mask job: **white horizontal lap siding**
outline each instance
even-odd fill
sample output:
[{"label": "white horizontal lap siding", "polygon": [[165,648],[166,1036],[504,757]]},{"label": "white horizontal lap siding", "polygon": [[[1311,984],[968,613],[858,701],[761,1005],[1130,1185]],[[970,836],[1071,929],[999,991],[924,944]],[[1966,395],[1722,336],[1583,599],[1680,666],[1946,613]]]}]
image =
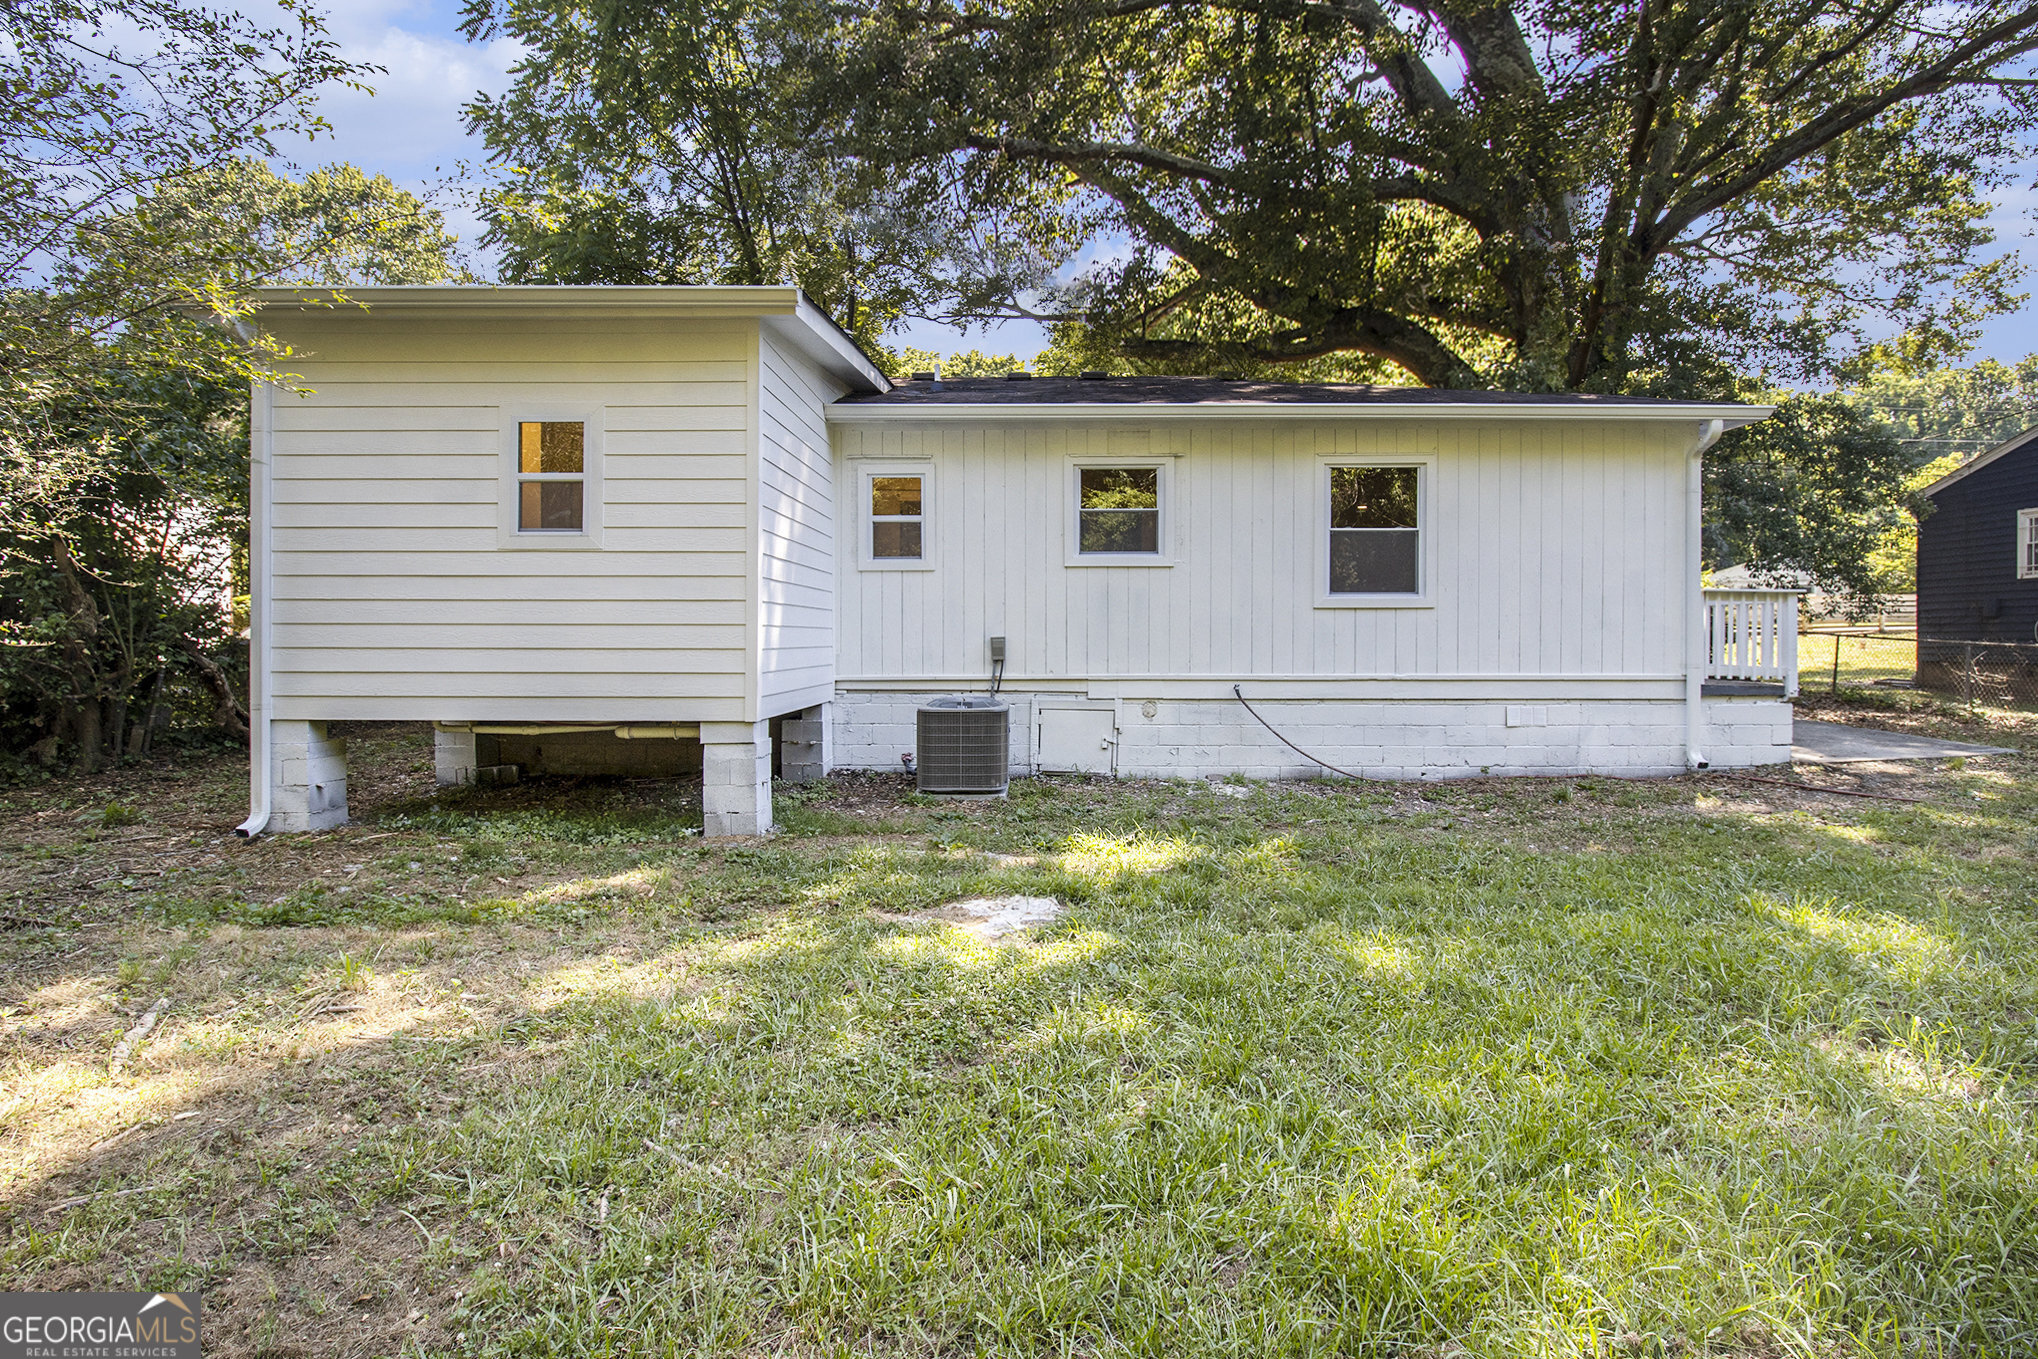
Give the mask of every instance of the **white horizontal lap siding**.
[{"label": "white horizontal lap siding", "polygon": [[[303,392],[277,394],[273,480],[273,658],[277,716],[319,719],[731,720],[743,717],[747,673],[749,377],[756,325],[637,319],[460,323],[339,314],[281,321]],[[501,547],[498,532],[504,422],[564,408],[598,410],[604,430],[603,483],[587,508],[604,524],[600,550],[551,551]]]},{"label": "white horizontal lap siding", "polygon": [[772,717],[828,701],[834,678],[836,585],[835,574],[836,498],[825,410],[845,389],[807,359],[765,333],[759,348],[758,717]]},{"label": "white horizontal lap siding", "polygon": [[[1272,676],[1352,681],[1402,677],[1629,677],[1651,683],[1681,673],[1683,456],[1691,431],[1636,422],[1355,420],[1315,422],[1226,420],[1157,422],[1148,428],[1048,424],[840,425],[835,433],[840,484],[853,485],[859,460],[928,460],[934,476],[929,528],[932,571],[860,571],[856,547],[868,527],[860,505],[846,506],[836,563],[841,576],[838,673],[850,685],[859,680],[969,681],[986,674],[985,638],[1008,637],[1008,681]],[[1324,459],[1430,459],[1425,525],[1432,571],[1426,608],[1322,608]],[[1146,455],[1170,465],[1168,567],[1068,567],[1071,461]]]}]

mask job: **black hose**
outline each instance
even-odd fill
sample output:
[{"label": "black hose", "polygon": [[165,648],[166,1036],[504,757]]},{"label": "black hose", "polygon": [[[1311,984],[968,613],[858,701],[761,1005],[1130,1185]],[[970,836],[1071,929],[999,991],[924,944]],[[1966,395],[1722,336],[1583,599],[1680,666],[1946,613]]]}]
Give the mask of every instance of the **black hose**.
[{"label": "black hose", "polygon": [[1287,747],[1315,764],[1349,778],[1361,781],[1382,781],[1369,776],[1346,770],[1316,756],[1296,745],[1271,725],[1244,697],[1241,686],[1234,684],[1234,694],[1238,700],[1256,720]]}]

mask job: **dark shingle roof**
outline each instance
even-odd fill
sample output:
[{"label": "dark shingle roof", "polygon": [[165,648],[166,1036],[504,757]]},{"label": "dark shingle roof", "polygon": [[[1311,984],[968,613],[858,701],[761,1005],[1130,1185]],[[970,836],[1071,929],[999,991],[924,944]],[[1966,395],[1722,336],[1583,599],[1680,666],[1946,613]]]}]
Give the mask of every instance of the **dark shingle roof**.
[{"label": "dark shingle roof", "polygon": [[960,378],[935,383],[924,380],[900,381],[885,393],[845,397],[841,405],[874,406],[1117,404],[1224,404],[1247,405],[1308,404],[1470,404],[1579,406],[1678,406],[1686,403],[1669,400],[1575,393],[1520,393],[1346,384],[1303,384],[1193,377],[1123,377],[1104,378],[1042,377],[1017,380],[998,378]]}]

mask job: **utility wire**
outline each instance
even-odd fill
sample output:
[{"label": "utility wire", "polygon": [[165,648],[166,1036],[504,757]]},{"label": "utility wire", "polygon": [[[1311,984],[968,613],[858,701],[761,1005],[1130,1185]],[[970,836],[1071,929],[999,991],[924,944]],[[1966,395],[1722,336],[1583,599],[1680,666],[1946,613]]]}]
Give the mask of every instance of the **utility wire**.
[{"label": "utility wire", "polygon": [[1262,716],[1243,695],[1241,685],[1234,684],[1234,694],[1238,700],[1257,721],[1286,746],[1298,754],[1322,767],[1349,778],[1361,781],[1378,782],[1386,781],[1344,769],[1306,751],[1287,738]]}]

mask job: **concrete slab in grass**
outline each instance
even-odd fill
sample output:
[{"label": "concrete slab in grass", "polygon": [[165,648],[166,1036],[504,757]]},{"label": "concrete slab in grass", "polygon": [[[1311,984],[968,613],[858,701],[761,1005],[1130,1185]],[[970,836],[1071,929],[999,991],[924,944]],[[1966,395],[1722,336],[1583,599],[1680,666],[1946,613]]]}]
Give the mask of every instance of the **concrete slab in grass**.
[{"label": "concrete slab in grass", "polygon": [[1827,764],[1978,756],[2016,753],[2010,749],[1934,739],[1911,734],[1797,718],[1794,723],[1792,753],[1793,761]]}]

